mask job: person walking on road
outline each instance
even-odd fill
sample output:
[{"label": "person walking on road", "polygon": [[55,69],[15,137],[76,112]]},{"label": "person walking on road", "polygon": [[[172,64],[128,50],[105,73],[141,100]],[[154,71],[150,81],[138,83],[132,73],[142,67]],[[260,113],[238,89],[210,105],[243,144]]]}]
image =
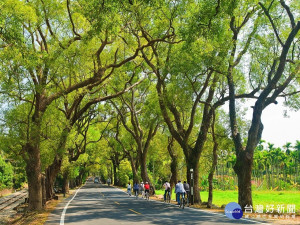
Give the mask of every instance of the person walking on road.
[{"label": "person walking on road", "polygon": [[130,181],[127,186],[127,192],[130,197],[131,195],[131,186]]}]

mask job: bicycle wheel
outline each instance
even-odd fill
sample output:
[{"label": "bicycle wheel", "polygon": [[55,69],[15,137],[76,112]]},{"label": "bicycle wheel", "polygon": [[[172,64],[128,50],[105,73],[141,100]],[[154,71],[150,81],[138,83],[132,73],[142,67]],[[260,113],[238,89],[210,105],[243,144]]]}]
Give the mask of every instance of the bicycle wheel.
[{"label": "bicycle wheel", "polygon": [[180,206],[183,210],[184,208],[184,201],[185,201],[182,195],[181,194],[180,201]]},{"label": "bicycle wheel", "polygon": [[180,194],[179,200],[180,200],[179,206],[181,209],[183,204],[182,197]]},{"label": "bicycle wheel", "polygon": [[189,208],[190,205],[189,200],[189,195],[187,193],[186,198],[186,204]]},{"label": "bicycle wheel", "polygon": [[170,192],[168,192],[166,196],[166,202],[169,203],[170,203]]}]

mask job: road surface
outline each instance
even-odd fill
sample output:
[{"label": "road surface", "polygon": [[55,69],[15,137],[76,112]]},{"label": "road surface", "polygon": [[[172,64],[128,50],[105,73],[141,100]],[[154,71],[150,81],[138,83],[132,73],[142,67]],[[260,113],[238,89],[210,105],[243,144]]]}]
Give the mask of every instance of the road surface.
[{"label": "road surface", "polygon": [[205,225],[213,225],[248,224],[260,224],[259,222],[244,220],[233,220],[229,219],[223,214],[214,214],[196,209],[185,207],[185,209],[181,209],[174,205],[151,200],[147,201],[140,198],[130,197],[122,191],[116,188],[100,184],[95,184],[91,181],[88,181],[75,195],[67,199],[58,206],[49,217],[46,223],[48,225],[58,224],[62,225],[66,224],[71,225],[96,225],[101,224],[105,225],[136,224],[148,225],[148,224],[179,225],[177,224],[194,225],[198,224]]}]

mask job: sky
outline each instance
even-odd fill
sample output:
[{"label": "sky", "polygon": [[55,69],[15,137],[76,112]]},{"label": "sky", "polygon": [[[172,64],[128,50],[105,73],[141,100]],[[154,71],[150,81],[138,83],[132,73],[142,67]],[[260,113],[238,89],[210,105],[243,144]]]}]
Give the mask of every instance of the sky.
[{"label": "sky", "polygon": [[[295,112],[286,107],[284,107],[282,101],[278,100],[278,105],[273,104],[269,105],[263,112],[262,117],[262,121],[264,128],[262,135],[262,140],[265,140],[267,144],[269,142],[275,145],[275,147],[281,147],[287,143],[287,142],[291,142],[293,147],[296,142],[296,140],[300,140],[300,111]],[[247,119],[251,120],[252,116],[252,110],[249,110],[247,114]],[[284,111],[287,110],[288,117],[284,117]]]}]

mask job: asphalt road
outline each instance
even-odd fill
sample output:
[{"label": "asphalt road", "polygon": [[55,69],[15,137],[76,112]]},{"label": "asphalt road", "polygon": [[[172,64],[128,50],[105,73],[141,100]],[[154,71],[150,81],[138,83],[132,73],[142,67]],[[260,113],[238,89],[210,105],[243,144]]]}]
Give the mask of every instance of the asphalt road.
[{"label": "asphalt road", "polygon": [[125,193],[119,189],[99,184],[95,184],[91,181],[88,181],[75,195],[67,199],[58,206],[49,217],[46,223],[48,225],[52,224],[93,225],[101,224],[106,225],[110,225],[114,224],[118,225],[123,224],[165,224],[179,225],[177,224],[194,225],[198,224],[205,225],[215,225],[220,224],[224,225],[237,224],[260,224],[259,222],[244,220],[233,220],[229,219],[223,214],[214,214],[196,209],[185,207],[185,209],[181,209],[174,205],[156,201],[147,201],[140,198],[130,197]]}]

